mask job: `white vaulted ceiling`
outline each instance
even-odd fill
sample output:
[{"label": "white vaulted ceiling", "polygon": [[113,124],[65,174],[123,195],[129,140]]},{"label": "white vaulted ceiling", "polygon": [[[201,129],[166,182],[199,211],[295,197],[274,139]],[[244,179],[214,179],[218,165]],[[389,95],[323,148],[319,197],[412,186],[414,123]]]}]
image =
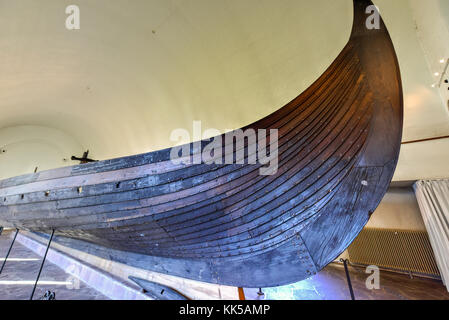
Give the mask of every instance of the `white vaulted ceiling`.
[{"label": "white vaulted ceiling", "polygon": [[[228,1],[208,0],[69,0],[0,0],[0,148],[7,151],[0,154],[0,178],[26,173],[37,167],[41,170],[75,163],[63,160],[89,149],[93,158],[105,159],[155,150],[173,145],[169,138],[172,130],[178,128],[191,129],[193,120],[202,120],[203,128],[234,129],[250,123],[283,106],[319,77],[344,46],[349,36],[352,20],[352,0],[301,0],[232,0]],[[413,140],[449,134],[449,115],[437,91],[429,87],[434,80],[416,32],[413,9],[408,0],[393,1],[379,0],[378,5],[390,30],[400,61],[404,85],[405,109],[404,140]],[[78,5],[81,12],[81,29],[70,31],[65,28],[65,8],[72,4]],[[404,153],[400,156],[405,165],[398,167],[397,181],[415,178],[416,170],[410,170],[414,157]],[[434,168],[434,176],[449,174],[448,168]]]}]

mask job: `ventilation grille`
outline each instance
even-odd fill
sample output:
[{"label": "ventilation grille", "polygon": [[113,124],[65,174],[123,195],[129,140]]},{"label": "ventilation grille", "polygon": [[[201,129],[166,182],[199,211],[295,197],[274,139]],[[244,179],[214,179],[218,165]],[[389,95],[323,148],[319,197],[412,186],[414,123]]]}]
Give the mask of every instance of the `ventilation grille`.
[{"label": "ventilation grille", "polygon": [[363,265],[375,265],[382,268],[403,272],[410,272],[439,277],[440,276],[428,236],[425,231],[394,230],[390,229],[365,228],[351,245],[348,249],[349,259],[352,263]]}]

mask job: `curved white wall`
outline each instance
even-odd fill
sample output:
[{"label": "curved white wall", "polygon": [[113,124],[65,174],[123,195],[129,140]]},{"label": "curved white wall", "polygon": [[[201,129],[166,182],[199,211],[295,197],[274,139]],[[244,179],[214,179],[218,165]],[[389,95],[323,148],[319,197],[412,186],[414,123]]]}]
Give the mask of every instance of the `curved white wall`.
[{"label": "curved white wall", "polygon": [[[177,128],[190,129],[194,120],[202,120],[203,128],[230,129],[237,128],[252,122],[283,106],[314,81],[336,57],[347,41],[352,23],[352,0],[282,0],[232,0],[228,1],[202,0],[177,1],[119,0],[76,0],[81,12],[81,30],[70,31],[65,28],[65,7],[74,2],[69,0],[0,0],[0,129],[22,126],[53,128],[62,132],[81,149],[90,149],[92,158],[105,159],[155,150],[174,145],[169,139],[171,131]],[[430,86],[434,80],[431,68],[426,65],[425,52],[416,29],[420,25],[429,26],[434,19],[429,2],[447,9],[446,0],[376,0],[390,32],[398,54],[403,78],[405,103],[404,140],[415,140],[449,133],[449,115],[437,91]],[[41,169],[61,165],[59,158],[68,152],[59,151],[52,137],[36,141],[31,133],[29,142],[9,146],[13,152],[3,156],[1,177],[30,172],[37,164]],[[425,157],[428,147],[403,147],[395,181],[449,176],[449,167]],[[449,144],[441,152],[443,160],[449,157]],[[6,143],[0,134],[0,146]]]},{"label": "curved white wall", "polygon": [[84,148],[74,139],[60,130],[45,127],[31,126],[17,126],[8,128],[0,129],[0,179],[11,177],[27,173],[33,173],[36,167],[40,171],[63,166],[76,164],[76,162],[70,161],[71,155],[82,155]]},{"label": "curved white wall", "polygon": [[445,0],[438,0],[439,10],[441,14],[448,29],[449,29],[449,1]]},{"label": "curved white wall", "polygon": [[193,120],[202,120],[203,128],[230,129],[237,128],[252,122],[281,107],[296,96],[320,76],[341,50],[349,37],[352,21],[352,0],[337,1],[319,0],[284,0],[280,2],[269,0],[221,1],[197,0],[183,1],[113,0],[77,0],[81,15],[81,30],[70,31],[65,28],[65,7],[74,2],[65,0],[24,0],[20,1],[0,0],[0,113],[0,128],[21,125],[30,125],[52,127],[65,132],[91,151],[92,158],[103,159],[146,152],[167,147],[174,144],[169,138],[172,130],[178,128],[191,129]]}]

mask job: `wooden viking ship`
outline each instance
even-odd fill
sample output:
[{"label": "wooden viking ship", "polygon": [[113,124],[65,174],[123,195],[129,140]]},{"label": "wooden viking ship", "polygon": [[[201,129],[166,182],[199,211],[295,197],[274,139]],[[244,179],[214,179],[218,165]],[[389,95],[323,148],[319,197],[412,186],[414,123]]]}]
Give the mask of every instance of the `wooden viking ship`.
[{"label": "wooden viking ship", "polygon": [[[366,23],[369,0],[354,0],[354,25],[347,45],[320,78],[299,96],[279,110],[245,128],[278,130],[278,172],[273,175],[259,175],[260,164],[174,164],[170,159],[170,149],[139,155],[51,170],[0,181],[0,225],[47,234],[53,232],[62,243],[77,243],[79,248],[158,272],[201,281],[243,287],[271,287],[295,282],[310,277],[336,258],[348,247],[365,225],[387,191],[397,163],[402,133],[403,105],[400,73],[394,47],[382,19],[378,29],[369,29]],[[188,146],[193,153],[194,143]]]}]

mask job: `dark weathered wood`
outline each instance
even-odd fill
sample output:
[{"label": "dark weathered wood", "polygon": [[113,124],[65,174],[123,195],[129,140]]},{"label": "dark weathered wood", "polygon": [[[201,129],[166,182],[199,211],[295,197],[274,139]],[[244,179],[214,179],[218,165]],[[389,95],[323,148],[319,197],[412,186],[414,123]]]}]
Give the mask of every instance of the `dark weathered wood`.
[{"label": "dark weathered wood", "polygon": [[[55,229],[58,239],[99,255],[159,272],[208,282],[247,287],[270,287],[304,279],[321,269],[346,249],[364,226],[384,195],[392,178],[398,157],[402,130],[402,90],[398,63],[386,26],[381,22],[379,30],[369,30],[365,27],[367,0],[354,0],[354,25],[349,42],[324,74],[304,92],[280,110],[242,129],[279,129],[279,171],[273,176],[259,175],[260,165],[245,164],[223,165],[175,165],[169,160],[170,149],[139,155],[47,171],[0,181],[0,224],[44,232]],[[198,146],[194,143],[189,145],[191,154]],[[206,146],[209,141],[202,141],[200,147]],[[246,140],[242,147],[248,149]],[[245,161],[250,156],[246,150]]]}]

